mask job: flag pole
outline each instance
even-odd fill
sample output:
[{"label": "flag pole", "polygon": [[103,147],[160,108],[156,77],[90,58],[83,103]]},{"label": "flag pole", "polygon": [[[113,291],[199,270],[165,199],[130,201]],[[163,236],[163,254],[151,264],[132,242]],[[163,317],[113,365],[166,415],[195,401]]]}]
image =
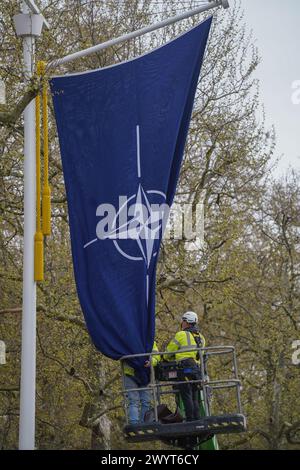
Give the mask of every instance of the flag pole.
[{"label": "flag pole", "polygon": [[117,45],[128,40],[136,38],[145,34],[175,23],[181,20],[189,18],[198,14],[215,8],[221,6],[225,9],[229,8],[228,0],[208,0],[208,3],[196,8],[167,19],[153,25],[147,26],[135,31],[94,46],[88,48],[68,55],[50,62],[47,68],[50,69],[86,56],[105,49],[109,47]]},{"label": "flag pole", "polygon": [[[35,103],[33,99],[24,110],[24,233],[23,256],[23,295],[22,318],[22,340],[21,363],[20,408],[19,431],[19,450],[33,450],[35,445],[35,393],[36,371],[36,284],[34,280],[34,238],[36,226],[36,173],[35,150]],[[33,74],[35,61],[35,38],[40,36],[44,21],[43,15],[32,13],[31,0],[23,0],[21,8],[21,13],[14,16],[14,22],[17,35],[23,39],[23,56],[25,81],[28,85]]]}]

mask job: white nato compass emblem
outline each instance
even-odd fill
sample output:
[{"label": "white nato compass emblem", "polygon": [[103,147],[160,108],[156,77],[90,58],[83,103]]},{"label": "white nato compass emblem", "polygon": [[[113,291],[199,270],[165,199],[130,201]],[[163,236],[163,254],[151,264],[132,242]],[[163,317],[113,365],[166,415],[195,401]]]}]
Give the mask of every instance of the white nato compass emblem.
[{"label": "white nato compass emblem", "polygon": [[148,272],[152,261],[157,255],[158,243],[162,236],[169,213],[166,203],[166,195],[162,192],[158,190],[145,190],[141,182],[142,174],[141,170],[140,139],[140,126],[136,126],[137,152],[137,190],[135,194],[128,198],[126,196],[124,202],[120,206],[112,221],[109,225],[109,229],[106,233],[84,245],[84,250],[99,241],[104,242],[111,241],[120,255],[131,261],[144,262],[147,269],[147,299],[148,301],[149,279]]}]

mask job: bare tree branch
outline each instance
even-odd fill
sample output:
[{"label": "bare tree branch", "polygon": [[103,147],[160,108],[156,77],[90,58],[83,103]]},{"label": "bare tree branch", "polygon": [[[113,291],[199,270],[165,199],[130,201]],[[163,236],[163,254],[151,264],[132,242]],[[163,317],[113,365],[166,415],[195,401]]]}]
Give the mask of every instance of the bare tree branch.
[{"label": "bare tree branch", "polygon": [[0,109],[0,126],[8,126],[16,123],[29,103],[35,98],[39,90],[39,84],[36,80],[32,80],[31,85],[13,108],[8,110],[8,106],[2,107]]}]

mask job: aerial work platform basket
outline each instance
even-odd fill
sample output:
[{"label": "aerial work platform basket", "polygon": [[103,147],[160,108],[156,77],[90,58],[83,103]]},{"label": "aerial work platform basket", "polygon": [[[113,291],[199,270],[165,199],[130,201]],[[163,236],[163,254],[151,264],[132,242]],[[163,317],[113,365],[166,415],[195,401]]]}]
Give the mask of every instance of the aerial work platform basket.
[{"label": "aerial work platform basket", "polygon": [[[238,375],[236,356],[234,346],[218,346],[217,347],[197,348],[199,352],[199,359],[200,378],[196,380],[188,380],[189,384],[196,384],[199,392],[200,419],[196,421],[186,421],[184,407],[178,388],[178,385],[187,383],[182,373],[179,363],[165,361],[160,363],[156,368],[151,364],[150,384],[143,388],[125,388],[125,381],[124,366],[127,361],[138,358],[143,358],[147,360],[152,356],[166,357],[175,353],[163,352],[154,352],[150,354],[141,354],[126,356],[121,359],[122,379],[126,424],[123,431],[128,442],[142,442],[159,440],[177,447],[189,449],[205,449],[218,450],[216,435],[221,434],[241,433],[246,431],[246,419],[242,411],[240,391],[241,385]],[[153,407],[151,420],[134,425],[129,422],[127,393],[148,390],[151,394]],[[233,410],[229,413],[219,412],[215,415],[212,411],[214,396],[220,390],[230,390],[234,392]],[[159,412],[159,407],[165,399],[169,400],[172,395],[176,397],[176,402],[181,422],[170,422],[160,419]],[[225,379],[211,380],[207,374],[210,360],[214,357],[223,358],[226,363],[227,370],[231,370],[231,377]],[[186,351],[195,351],[195,347],[191,349]]]}]

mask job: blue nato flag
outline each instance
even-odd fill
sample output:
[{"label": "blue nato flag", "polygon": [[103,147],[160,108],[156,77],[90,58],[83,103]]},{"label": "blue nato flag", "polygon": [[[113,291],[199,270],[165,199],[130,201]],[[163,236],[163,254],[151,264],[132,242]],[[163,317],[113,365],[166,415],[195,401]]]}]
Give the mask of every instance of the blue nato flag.
[{"label": "blue nato flag", "polygon": [[[155,334],[155,295],[156,273],[160,244],[168,213],[174,197],[180,171],[198,81],[212,20],[209,19],[161,47],[135,59],[102,69],[59,77],[53,77],[50,81],[60,145],[66,189],[74,270],[79,299],[89,333],[97,349],[110,358],[117,360],[123,356],[151,352]],[[135,366],[141,384],[146,384],[147,378],[141,361],[136,360],[131,364]]]}]

